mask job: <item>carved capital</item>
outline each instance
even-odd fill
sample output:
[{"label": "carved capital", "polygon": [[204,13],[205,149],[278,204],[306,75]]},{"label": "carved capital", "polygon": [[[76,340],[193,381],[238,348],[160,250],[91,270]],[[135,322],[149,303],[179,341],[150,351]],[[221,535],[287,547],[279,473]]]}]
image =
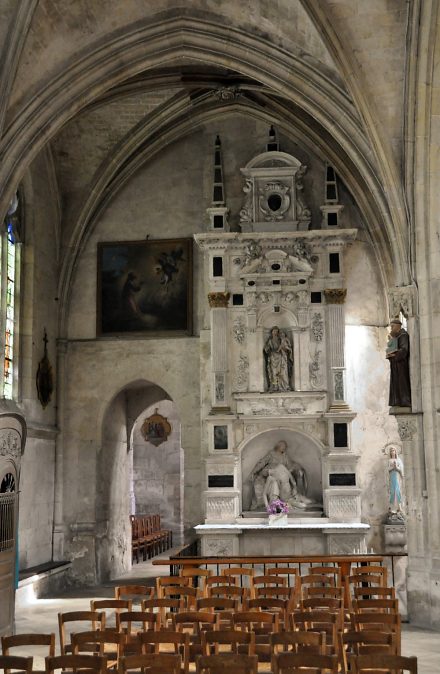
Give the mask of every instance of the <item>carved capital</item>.
[{"label": "carved capital", "polygon": [[327,304],[336,304],[340,305],[345,303],[346,296],[347,290],[343,288],[339,288],[335,289],[324,289],[324,294]]},{"label": "carved capital", "polygon": [[390,316],[391,318],[398,317],[401,311],[406,318],[414,316],[417,312],[417,291],[415,286],[404,286],[389,289],[388,294]]},{"label": "carved capital", "polygon": [[208,295],[208,300],[210,308],[227,308],[230,297],[230,292],[209,292]]}]

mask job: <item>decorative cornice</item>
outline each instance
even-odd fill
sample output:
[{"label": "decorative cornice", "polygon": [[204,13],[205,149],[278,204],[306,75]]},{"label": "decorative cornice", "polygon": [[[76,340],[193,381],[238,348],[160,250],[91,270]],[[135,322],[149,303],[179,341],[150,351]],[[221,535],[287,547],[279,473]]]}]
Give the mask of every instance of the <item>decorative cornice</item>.
[{"label": "decorative cornice", "polygon": [[208,295],[208,300],[210,308],[227,308],[230,297],[230,292],[209,292]]},{"label": "decorative cornice", "polygon": [[344,304],[346,298],[347,290],[343,288],[338,288],[334,289],[324,289],[324,294],[327,304],[335,304],[339,305]]}]

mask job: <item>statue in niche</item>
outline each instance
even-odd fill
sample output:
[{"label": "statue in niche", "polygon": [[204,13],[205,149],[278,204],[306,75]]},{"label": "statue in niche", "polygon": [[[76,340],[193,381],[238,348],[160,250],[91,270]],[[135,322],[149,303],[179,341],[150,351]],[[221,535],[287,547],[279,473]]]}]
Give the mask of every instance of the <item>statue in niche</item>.
[{"label": "statue in niche", "polygon": [[280,331],[277,325],[270,329],[270,335],[264,346],[265,371],[266,375],[268,390],[270,392],[284,392],[292,390],[291,383],[293,368],[293,350],[291,342],[285,331]]},{"label": "statue in niche", "polygon": [[390,332],[386,352],[386,357],[390,363],[390,379],[389,402],[389,406],[411,407],[411,393],[409,367],[409,336],[406,330],[402,326],[402,322],[397,318],[390,321]]},{"label": "statue in niche", "polygon": [[307,477],[305,471],[301,465],[291,459],[287,453],[287,443],[281,439],[268,453],[257,462],[250,476],[253,488],[251,510],[257,510],[266,506],[276,498],[280,498],[286,502],[295,509],[305,509],[314,502],[306,496],[307,486]]},{"label": "statue in niche", "polygon": [[391,447],[389,451],[388,469],[389,481],[389,512],[387,520],[388,523],[404,522],[405,520],[402,508],[403,494],[403,484],[404,468],[402,459],[398,455],[396,447]]}]

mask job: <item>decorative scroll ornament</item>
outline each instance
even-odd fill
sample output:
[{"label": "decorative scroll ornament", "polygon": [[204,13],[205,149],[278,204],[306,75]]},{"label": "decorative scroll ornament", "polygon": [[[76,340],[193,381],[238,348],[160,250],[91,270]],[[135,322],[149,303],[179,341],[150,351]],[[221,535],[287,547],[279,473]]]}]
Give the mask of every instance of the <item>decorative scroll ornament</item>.
[{"label": "decorative scroll ornament", "polygon": [[38,365],[36,377],[36,385],[38,398],[44,410],[50,401],[53,391],[53,371],[48,357],[47,348],[48,339],[46,330],[45,328],[43,337],[44,347],[44,354]]},{"label": "decorative scroll ornament", "polygon": [[21,454],[21,439],[19,435],[16,431],[12,430],[2,430],[0,433],[0,456],[10,456],[17,460]]},{"label": "decorative scroll ornament", "polygon": [[216,97],[221,101],[227,102],[228,101],[232,101],[239,99],[243,94],[242,90],[236,86],[226,86],[218,89],[214,92]]},{"label": "decorative scroll ornament", "polygon": [[318,313],[314,313],[312,319],[311,328],[313,340],[317,342],[322,342],[323,338],[324,328],[324,322],[322,316]]},{"label": "decorative scroll ornament", "polygon": [[240,211],[240,223],[248,223],[252,222],[252,195],[253,183],[251,179],[246,179],[245,184],[243,188],[243,192],[245,193],[245,202],[242,209]]},{"label": "decorative scroll ornament", "polygon": [[309,368],[310,382],[312,388],[316,390],[320,388],[322,383],[320,372],[320,358],[321,352],[317,347],[314,356],[309,364]]},{"label": "decorative scroll ornament", "polygon": [[[260,211],[262,212],[266,221],[278,221],[283,219],[290,206],[289,187],[278,181],[270,181],[260,190],[258,203]],[[272,204],[272,199],[277,199],[276,204]]]},{"label": "decorative scroll ornament", "polygon": [[158,413],[157,407],[154,414],[144,420],[141,429],[141,433],[145,440],[145,441],[149,442],[157,447],[158,446],[167,440],[172,431],[172,427],[167,418]]},{"label": "decorative scroll ornament", "polygon": [[249,359],[244,353],[240,353],[239,360],[235,380],[235,390],[240,391],[246,391],[248,386]]},{"label": "decorative scroll ornament", "polygon": [[324,289],[324,295],[326,299],[327,304],[344,304],[346,297],[347,289]]},{"label": "decorative scroll ornament", "polygon": [[245,341],[246,330],[245,325],[242,317],[240,315],[235,321],[233,325],[233,333],[235,341],[241,344]]},{"label": "decorative scroll ornament", "polygon": [[399,419],[398,424],[398,429],[399,435],[402,441],[405,440],[411,440],[416,433],[417,429],[415,423],[410,420],[406,419]]},{"label": "decorative scroll ornament", "polygon": [[210,308],[227,308],[230,297],[230,292],[209,292],[208,295],[208,300]]}]

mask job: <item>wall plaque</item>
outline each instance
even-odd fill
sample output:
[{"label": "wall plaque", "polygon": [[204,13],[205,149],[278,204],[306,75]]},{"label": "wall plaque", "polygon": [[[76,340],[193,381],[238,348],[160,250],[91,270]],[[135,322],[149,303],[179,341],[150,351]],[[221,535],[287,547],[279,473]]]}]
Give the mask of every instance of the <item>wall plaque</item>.
[{"label": "wall plaque", "polygon": [[355,473],[329,473],[329,482],[330,486],[356,486],[356,477]]},{"label": "wall plaque", "polygon": [[208,475],[208,488],[234,487],[234,475]]}]

